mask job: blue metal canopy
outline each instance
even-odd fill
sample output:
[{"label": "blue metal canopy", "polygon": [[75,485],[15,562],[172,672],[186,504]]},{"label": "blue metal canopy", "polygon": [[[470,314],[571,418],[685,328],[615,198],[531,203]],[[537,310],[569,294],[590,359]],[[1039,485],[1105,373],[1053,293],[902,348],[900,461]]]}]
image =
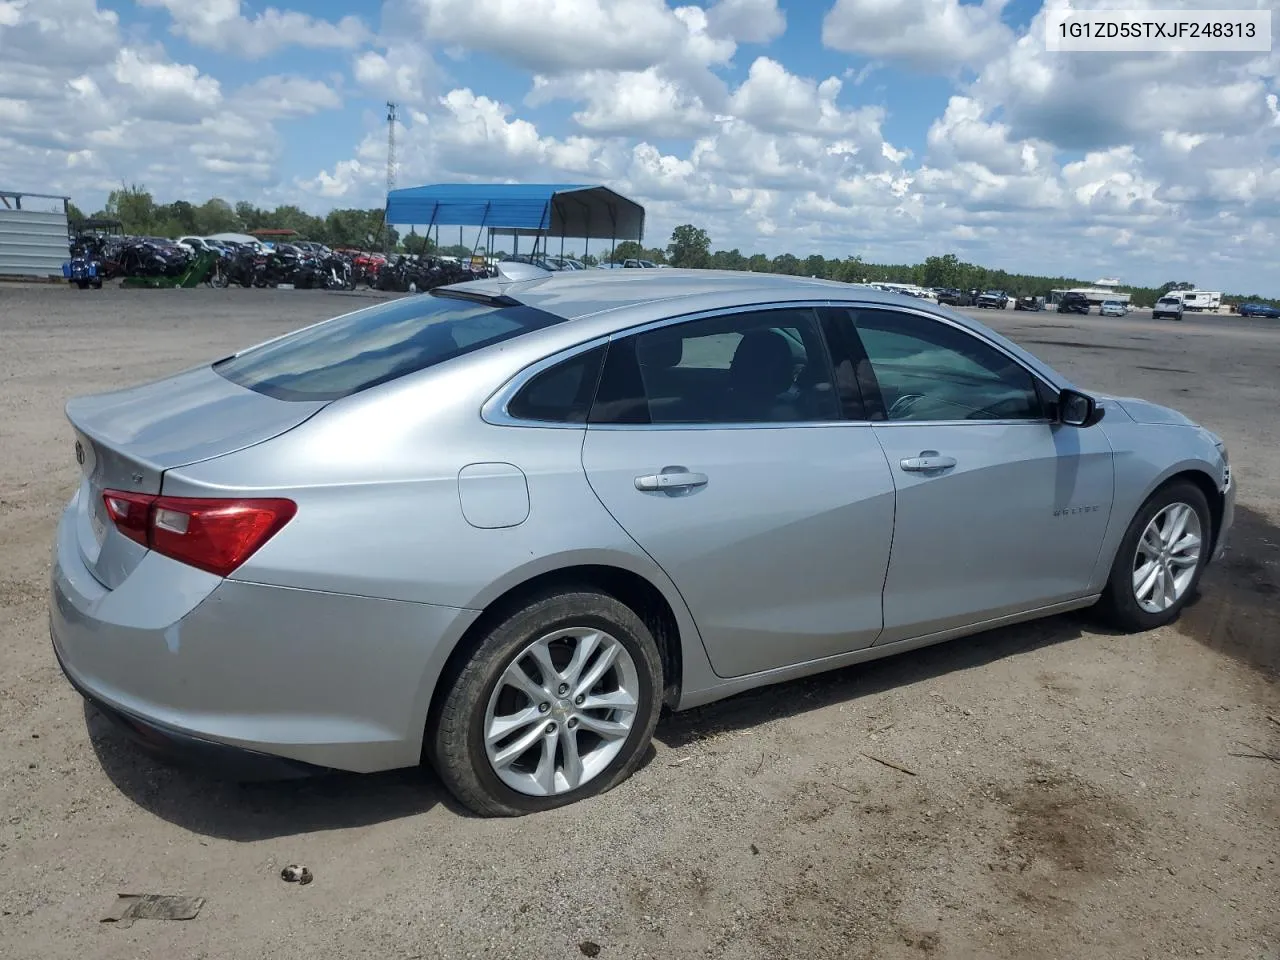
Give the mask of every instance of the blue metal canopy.
[{"label": "blue metal canopy", "polygon": [[389,224],[419,226],[476,226],[503,234],[556,236],[591,239],[642,240],[645,208],[603,186],[576,184],[536,184],[467,183],[430,185],[389,191],[385,217]]}]

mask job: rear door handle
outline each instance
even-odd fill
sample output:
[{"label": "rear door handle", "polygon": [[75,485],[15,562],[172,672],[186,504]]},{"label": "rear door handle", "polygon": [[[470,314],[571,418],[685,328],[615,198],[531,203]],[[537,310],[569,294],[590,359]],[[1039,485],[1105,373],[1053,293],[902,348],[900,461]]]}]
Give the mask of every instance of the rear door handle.
[{"label": "rear door handle", "polygon": [[900,463],[902,470],[910,472],[925,472],[953,468],[957,462],[955,458],[941,455],[936,451],[924,451],[917,457],[903,459]]},{"label": "rear door handle", "polygon": [[709,479],[706,474],[686,471],[674,471],[635,477],[635,489],[642,491],[654,491],[677,490],[701,487],[707,484]]}]

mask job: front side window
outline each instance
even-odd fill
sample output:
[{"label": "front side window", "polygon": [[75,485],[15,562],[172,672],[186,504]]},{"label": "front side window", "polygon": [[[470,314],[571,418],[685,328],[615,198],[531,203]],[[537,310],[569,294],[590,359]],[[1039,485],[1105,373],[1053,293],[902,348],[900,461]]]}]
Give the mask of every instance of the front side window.
[{"label": "front side window", "polygon": [[697,424],[704,423],[768,423],[834,420],[840,416],[828,355],[813,310],[797,308],[743,312],[693,320],[625,338],[611,343],[591,419],[595,423]]},{"label": "front side window", "polygon": [[1044,418],[1045,412],[1032,374],[1010,357],[961,329],[914,314],[872,309],[851,311],[877,383],[889,421],[1020,420]]},{"label": "front side window", "polygon": [[232,382],[277,399],[292,401],[335,400],[463,355],[563,321],[560,317],[511,301],[496,303],[427,294],[402,298],[329,320],[216,362],[212,368]]}]

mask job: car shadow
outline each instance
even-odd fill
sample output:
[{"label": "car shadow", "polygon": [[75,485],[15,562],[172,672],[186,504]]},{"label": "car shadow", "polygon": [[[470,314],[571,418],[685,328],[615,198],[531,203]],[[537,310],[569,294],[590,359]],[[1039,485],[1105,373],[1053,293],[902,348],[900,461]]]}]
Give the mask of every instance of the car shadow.
[{"label": "car shadow", "polygon": [[1083,632],[1118,634],[1097,622],[1091,610],[1084,610],[1014,625],[884,658],[742,693],[727,699],[665,717],[654,736],[670,748],[678,748],[717,732],[742,730],[767,722],[854,700],[949,673],[976,668],[998,660],[1078,638]]},{"label": "car shadow", "polygon": [[1280,678],[1280,630],[1275,626],[1276,612],[1280,607],[1280,526],[1258,511],[1238,504],[1225,556],[1205,571],[1198,595],[1189,602],[1178,622],[1178,629],[1205,645],[1256,668],[1272,679]]},{"label": "car shadow", "polygon": [[365,826],[422,814],[439,804],[467,815],[427,768],[413,768],[366,775],[336,772],[303,779],[242,783],[205,775],[198,768],[168,764],[149,755],[94,708],[85,703],[85,719],[92,747],[107,777],[126,798],[153,815],[195,833],[213,838],[244,842]]},{"label": "car shadow", "polygon": [[[478,815],[456,801],[428,766],[368,774],[336,772],[300,779],[242,783],[203,774],[198,768],[165,762],[146,752],[94,707],[85,702],[84,713],[91,744],[105,774],[126,798],[155,816],[197,834],[218,839],[246,842],[372,825],[422,814],[439,805],[460,817],[476,819]],[[643,769],[656,758],[656,750],[650,743],[636,770]]]}]

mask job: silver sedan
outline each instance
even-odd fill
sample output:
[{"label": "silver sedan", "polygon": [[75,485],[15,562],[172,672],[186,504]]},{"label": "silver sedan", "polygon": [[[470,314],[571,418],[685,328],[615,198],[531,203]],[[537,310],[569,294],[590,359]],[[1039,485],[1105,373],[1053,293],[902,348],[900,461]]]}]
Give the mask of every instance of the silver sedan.
[{"label": "silver sedan", "polygon": [[754,687],[903,652],[1003,625],[1097,604],[1117,627],[1136,632],[1172,622],[1226,542],[1236,497],[1222,440],[1161,405],[1087,393],[1007,339],[951,309],[867,288],[790,277],[709,271],[539,271],[527,266],[506,275],[403,298],[335,318],[149,384],[68,403],[83,480],[57,526],[50,615],[54,650],[71,684],[150,748],[249,778],[430,764],[460,801],[484,815],[517,815],[576,801],[622,782],[643,756],[662,708],[687,709]]}]

